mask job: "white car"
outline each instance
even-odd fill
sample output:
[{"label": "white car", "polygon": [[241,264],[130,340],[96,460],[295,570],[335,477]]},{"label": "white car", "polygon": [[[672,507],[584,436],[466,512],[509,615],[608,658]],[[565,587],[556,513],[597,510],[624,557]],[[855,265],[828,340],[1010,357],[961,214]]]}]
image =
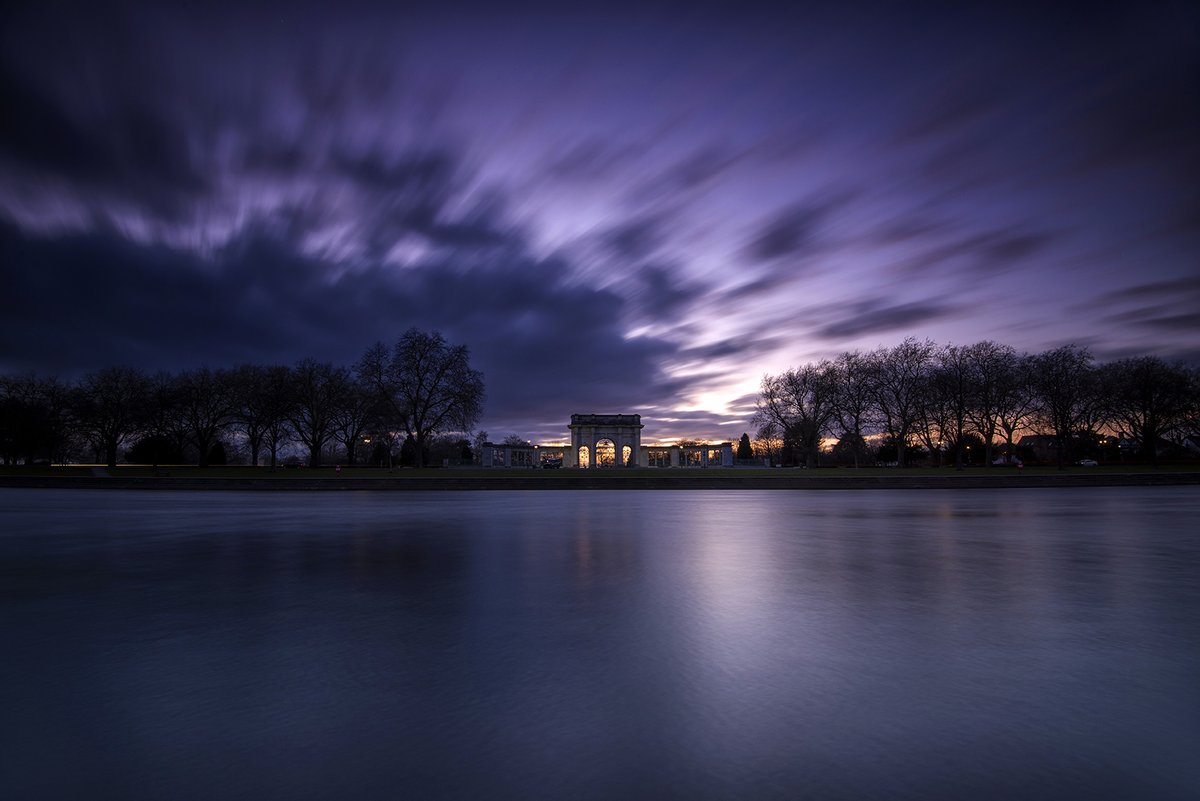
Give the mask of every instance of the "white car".
[{"label": "white car", "polygon": [[1077,462],[1078,466],[1089,467],[1097,467],[1099,463],[1095,460],[1091,459],[1082,459]]}]

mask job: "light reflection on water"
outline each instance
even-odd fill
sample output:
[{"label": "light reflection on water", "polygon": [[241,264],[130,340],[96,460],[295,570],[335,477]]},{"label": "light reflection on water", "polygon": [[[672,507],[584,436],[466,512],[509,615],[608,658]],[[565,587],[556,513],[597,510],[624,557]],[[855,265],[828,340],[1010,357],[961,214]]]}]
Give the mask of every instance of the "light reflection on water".
[{"label": "light reflection on water", "polygon": [[1200,785],[1200,550],[1200,495],[1191,488],[826,492],[266,493],[0,492],[0,614],[8,656],[0,660],[0,796],[17,798],[863,798],[1194,798]]}]

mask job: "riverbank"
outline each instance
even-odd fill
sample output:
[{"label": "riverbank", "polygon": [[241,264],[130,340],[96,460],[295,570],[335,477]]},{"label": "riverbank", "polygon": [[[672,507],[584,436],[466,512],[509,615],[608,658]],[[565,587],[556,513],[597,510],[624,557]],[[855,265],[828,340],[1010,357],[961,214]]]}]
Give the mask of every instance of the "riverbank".
[{"label": "riverbank", "polygon": [[0,474],[0,488],[54,488],[112,490],[326,491],[659,490],[825,490],[1035,488],[1200,485],[1200,470],[1164,470],[1075,469],[1070,471],[1045,471],[979,470],[955,472],[928,470],[822,470],[618,471],[603,473],[580,471],[474,471],[440,470],[396,472],[357,470],[338,475],[333,470],[289,471],[251,475],[212,474],[227,471],[177,470],[142,475],[124,467],[111,471],[101,469],[55,468],[33,473]]}]

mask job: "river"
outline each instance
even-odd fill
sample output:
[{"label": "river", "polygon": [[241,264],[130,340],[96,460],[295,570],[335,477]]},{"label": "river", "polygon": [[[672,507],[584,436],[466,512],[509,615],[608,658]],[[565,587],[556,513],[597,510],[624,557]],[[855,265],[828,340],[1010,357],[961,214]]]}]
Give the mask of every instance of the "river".
[{"label": "river", "polygon": [[353,493],[0,490],[0,797],[16,799],[798,799],[1195,799],[1200,790],[1200,495],[1195,487],[1020,490]]}]

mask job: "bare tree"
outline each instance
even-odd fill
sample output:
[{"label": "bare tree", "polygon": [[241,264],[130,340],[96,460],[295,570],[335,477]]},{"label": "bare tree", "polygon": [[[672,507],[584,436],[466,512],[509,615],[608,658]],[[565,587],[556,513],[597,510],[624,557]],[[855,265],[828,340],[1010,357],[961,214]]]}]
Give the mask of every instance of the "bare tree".
[{"label": "bare tree", "polygon": [[319,363],[310,358],[300,361],[292,371],[291,391],[293,401],[288,410],[288,419],[297,437],[309,452],[309,464],[313,467],[321,466],[322,450],[333,436],[335,415],[338,400],[350,375],[344,368],[337,368],[328,363]]},{"label": "bare tree", "polygon": [[43,457],[51,462],[59,455],[67,437],[70,388],[55,378],[41,378],[32,373],[19,376],[0,376],[0,459],[12,465],[22,459],[27,466]]},{"label": "bare tree", "polygon": [[201,467],[207,467],[214,447],[233,420],[237,405],[237,400],[230,374],[224,370],[214,370],[204,367],[200,369],[182,372],[177,380],[177,394],[179,413],[190,441],[198,450],[197,464]]},{"label": "bare tree", "polygon": [[763,376],[755,420],[761,426],[772,426],[783,434],[799,451],[808,468],[817,467],[822,437],[828,432],[836,416],[837,372],[833,363],[826,360],[815,365],[811,364],[789,370],[777,376]]},{"label": "bare tree", "polygon": [[1037,402],[1036,418],[1042,429],[1051,433],[1055,440],[1057,464],[1060,470],[1069,459],[1072,438],[1083,430],[1091,428],[1097,418],[1096,411],[1098,406],[1093,358],[1087,348],[1079,347],[1072,344],[1039,354],[1032,359],[1033,381]]},{"label": "bare tree", "polygon": [[1200,368],[1192,368],[1187,370],[1189,383],[1188,396],[1177,435],[1179,445],[1186,445],[1190,439],[1192,447],[1200,447]]},{"label": "bare tree", "polygon": [[1137,441],[1144,456],[1153,464],[1157,463],[1159,440],[1168,437],[1184,425],[1192,390],[1191,381],[1187,368],[1180,364],[1171,365],[1155,355],[1121,360],[1100,367],[1100,386],[1110,425],[1123,436]]},{"label": "bare tree", "polygon": [[452,431],[469,432],[481,414],[484,395],[483,375],[470,367],[468,349],[464,346],[450,346],[439,332],[425,333],[411,327],[389,351],[381,342],[370,348],[359,362],[358,372],[364,381],[373,386],[385,403],[390,416],[403,423],[404,429],[414,439],[417,467],[423,466],[427,443],[435,435]]},{"label": "bare tree", "polygon": [[143,406],[148,381],[140,371],[129,367],[110,367],[87,374],[80,383],[76,391],[73,405],[76,419],[80,428],[109,467],[116,467],[118,451],[122,443],[140,429],[142,422],[138,415]]},{"label": "bare tree", "polygon": [[147,379],[147,387],[143,401],[142,418],[144,422],[143,431],[149,439],[149,455],[153,467],[158,468],[163,455],[169,452],[182,453],[187,434],[180,406],[180,384],[177,377],[166,371],[159,371]]},{"label": "bare tree", "polygon": [[339,388],[333,416],[333,438],[344,447],[348,464],[355,464],[357,447],[367,431],[371,430],[379,416],[380,401],[376,392],[364,383],[347,374],[346,379]]},{"label": "bare tree", "polygon": [[865,433],[869,425],[873,406],[872,400],[871,359],[859,351],[843,352],[834,362],[836,387],[834,398],[835,419],[838,425],[840,442],[847,442],[846,449],[850,449],[854,466],[859,467],[860,457],[865,448]]},{"label": "bare tree", "polygon": [[1014,439],[1017,431],[1027,428],[1033,419],[1038,407],[1038,398],[1034,381],[1034,357],[1028,354],[1019,354],[1016,359],[1010,380],[1000,386],[996,398],[996,415],[997,423],[1005,437],[1005,452],[1008,457],[1013,456]]},{"label": "bare tree", "polygon": [[932,341],[909,338],[893,348],[880,348],[871,354],[872,374],[872,397],[879,414],[884,431],[897,444],[897,460],[900,467],[906,466],[906,446],[913,435],[922,413],[922,405],[925,400],[925,388],[936,347]]},{"label": "bare tree", "polygon": [[291,374],[288,368],[283,366],[242,365],[235,369],[232,378],[236,395],[235,424],[245,437],[250,450],[250,464],[257,466],[264,446],[269,454],[271,470],[276,467],[279,448],[286,439],[288,428],[288,416],[292,402]]},{"label": "bare tree", "polygon": [[1000,419],[1005,396],[1010,393],[1017,382],[1018,356],[1012,347],[985,340],[967,347],[967,357],[972,381],[971,400],[968,406],[967,413],[971,427],[983,440],[985,448],[984,461],[985,467],[992,467],[995,437],[1000,425]]},{"label": "bare tree", "polygon": [[936,362],[931,382],[944,410],[941,426],[941,438],[950,444],[954,451],[954,465],[956,470],[962,470],[964,438],[968,430],[968,422],[973,401],[974,382],[973,363],[970,349],[962,346],[948,345],[939,349],[935,357]]},{"label": "bare tree", "polygon": [[944,385],[937,378],[937,365],[931,365],[929,373],[922,389],[916,424],[913,429],[916,437],[936,459],[936,466],[943,466],[945,448],[953,445],[950,404]]},{"label": "bare tree", "polygon": [[262,402],[266,408],[264,415],[263,443],[269,454],[269,467],[273,472],[277,467],[280,448],[289,440],[293,433],[290,422],[290,417],[295,401],[293,393],[293,379],[291,370],[287,366],[277,365],[267,367],[262,386]]}]

